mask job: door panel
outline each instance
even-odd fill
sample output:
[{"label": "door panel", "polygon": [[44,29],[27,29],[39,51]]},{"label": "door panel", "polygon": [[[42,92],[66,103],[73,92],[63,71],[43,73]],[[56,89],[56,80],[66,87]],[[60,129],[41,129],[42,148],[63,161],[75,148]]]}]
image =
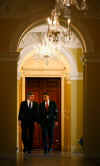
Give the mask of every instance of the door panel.
[{"label": "door panel", "polygon": [[[58,116],[59,114],[58,122],[59,120],[59,126],[57,127],[55,127],[54,136],[54,147],[56,150],[60,150],[61,148],[61,82],[60,78],[32,78],[28,77],[27,79],[26,77],[26,95],[27,93],[27,92],[32,91],[35,95],[35,99],[38,103],[42,102],[42,98],[43,92],[48,92],[48,93],[50,97],[50,99],[55,101],[57,105],[59,113]],[[42,148],[42,139],[41,128],[37,125],[35,125],[34,138],[33,144],[33,148]]]}]

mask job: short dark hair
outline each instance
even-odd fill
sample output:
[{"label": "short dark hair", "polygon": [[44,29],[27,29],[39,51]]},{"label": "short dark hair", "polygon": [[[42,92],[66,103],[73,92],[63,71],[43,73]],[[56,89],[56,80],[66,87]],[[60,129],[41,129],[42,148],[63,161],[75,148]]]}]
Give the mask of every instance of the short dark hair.
[{"label": "short dark hair", "polygon": [[27,94],[27,98],[28,97],[33,95],[33,92],[28,92]]},{"label": "short dark hair", "polygon": [[45,95],[49,96],[48,93],[49,92],[44,92],[43,95]]}]

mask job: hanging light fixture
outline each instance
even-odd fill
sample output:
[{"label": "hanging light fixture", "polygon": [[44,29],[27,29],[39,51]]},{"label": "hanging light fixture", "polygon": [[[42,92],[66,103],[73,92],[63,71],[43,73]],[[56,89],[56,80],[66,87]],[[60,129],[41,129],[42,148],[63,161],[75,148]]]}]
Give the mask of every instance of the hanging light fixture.
[{"label": "hanging light fixture", "polygon": [[49,43],[48,39],[47,41],[43,40],[42,42],[42,46],[41,44],[39,52],[42,59],[43,57],[45,60],[46,65],[50,64],[49,63],[49,59],[53,57],[51,56],[55,56],[55,46],[54,46],[50,43]]},{"label": "hanging light fixture", "polygon": [[59,22],[58,18],[59,20],[56,10],[56,8],[52,10],[50,18],[48,18],[48,33],[47,34],[49,41],[51,41],[55,42],[59,40],[59,33],[60,35],[59,26]]},{"label": "hanging light fixture", "polygon": [[[74,6],[77,10],[82,11],[88,10],[87,9],[87,5],[86,0],[56,0],[56,4],[54,8],[51,13],[51,15],[48,19],[48,29],[47,36],[49,40],[49,41],[54,42],[58,42],[58,41],[63,39],[64,41],[69,40],[71,40],[71,19],[72,9]],[[60,21],[62,17],[64,21],[63,20],[63,24],[62,26]]]}]

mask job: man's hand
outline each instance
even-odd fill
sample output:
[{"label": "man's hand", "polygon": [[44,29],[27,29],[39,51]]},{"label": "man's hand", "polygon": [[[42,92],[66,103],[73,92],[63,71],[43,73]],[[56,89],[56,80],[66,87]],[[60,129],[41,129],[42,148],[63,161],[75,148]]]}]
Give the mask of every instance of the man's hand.
[{"label": "man's hand", "polygon": [[36,122],[34,122],[34,126],[37,126],[38,123]]},{"label": "man's hand", "polygon": [[58,121],[56,121],[55,124],[56,128],[58,125]]},{"label": "man's hand", "polygon": [[21,120],[20,121],[19,119],[18,124],[21,125]]}]

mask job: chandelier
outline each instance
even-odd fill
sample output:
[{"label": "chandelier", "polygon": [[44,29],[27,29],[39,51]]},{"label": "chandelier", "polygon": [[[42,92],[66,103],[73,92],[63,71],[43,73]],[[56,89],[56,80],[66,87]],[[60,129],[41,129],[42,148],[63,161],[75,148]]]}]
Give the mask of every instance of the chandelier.
[{"label": "chandelier", "polygon": [[47,19],[48,23],[48,28],[47,37],[49,41],[53,42],[57,42],[61,40],[67,41],[65,40],[71,40],[71,36],[72,34],[71,29],[72,25],[71,27],[71,21],[72,11],[76,9],[83,12],[87,10],[87,5],[86,0],[56,0],[56,3],[54,8],[51,12],[51,14],[49,18]]}]

